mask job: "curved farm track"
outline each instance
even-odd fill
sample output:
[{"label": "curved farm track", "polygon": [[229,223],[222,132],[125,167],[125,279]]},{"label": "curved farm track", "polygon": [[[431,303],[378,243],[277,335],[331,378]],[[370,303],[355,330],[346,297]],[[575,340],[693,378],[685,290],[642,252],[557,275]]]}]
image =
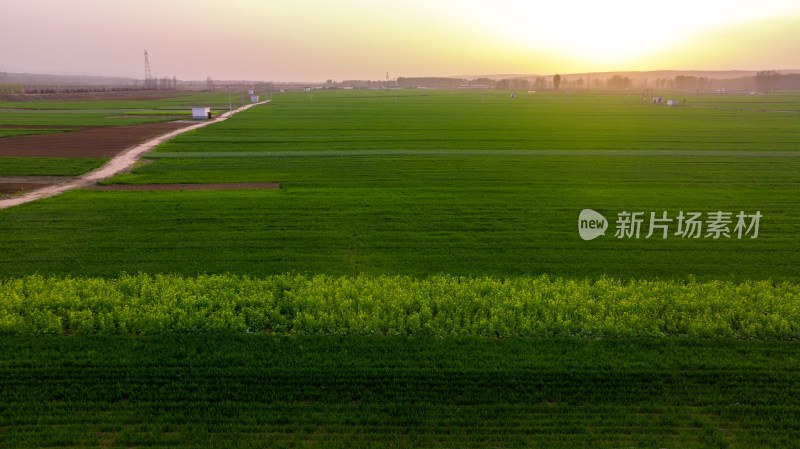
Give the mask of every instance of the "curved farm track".
[{"label": "curved farm track", "polygon": [[130,147],[150,139],[190,125],[190,123],[172,122],[158,122],[135,125],[100,127],[92,127],[79,130],[49,134],[28,135],[0,138],[0,156],[11,157],[50,157],[83,158],[109,158],[115,156]]},{"label": "curved farm track", "polygon": [[[115,175],[134,166],[141,156],[158,145],[182,133],[228,119],[232,115],[258,105],[267,104],[269,100],[243,106],[233,111],[224,113],[215,119],[196,123],[188,122],[164,122],[114,127],[97,128],[46,135],[22,136],[0,140],[0,156],[35,157],[111,157],[110,161],[101,167],[83,175],[66,181],[43,186],[13,197],[0,199],[0,209],[54,196],[69,190],[94,186],[97,182]],[[280,188],[278,183],[262,183],[266,185],[250,186],[249,188]],[[33,139],[19,140],[23,137],[38,137],[37,144],[31,143]],[[236,187],[219,184],[216,188],[248,188],[240,186]],[[183,189],[181,185],[162,188],[168,190]],[[163,190],[158,187],[150,187],[137,190]],[[6,180],[21,184],[26,180]],[[13,140],[16,144],[6,145]],[[20,141],[26,144],[18,147]]]}]

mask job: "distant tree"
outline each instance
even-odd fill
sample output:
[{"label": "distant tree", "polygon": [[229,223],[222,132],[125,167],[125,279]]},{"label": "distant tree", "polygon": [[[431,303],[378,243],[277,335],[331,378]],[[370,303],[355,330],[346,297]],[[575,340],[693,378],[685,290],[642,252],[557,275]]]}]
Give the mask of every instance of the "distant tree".
[{"label": "distant tree", "polygon": [[206,84],[207,82],[207,87],[208,89],[213,91],[214,89],[214,83],[213,79],[209,76],[207,78]]},{"label": "distant tree", "polygon": [[556,74],[553,78],[553,85],[554,89],[558,90],[561,82],[561,76],[560,74]]},{"label": "distant tree", "polygon": [[773,90],[776,86],[781,75],[778,71],[770,70],[768,71],[760,71],[755,75],[755,79],[756,85],[759,90],[766,92]]},{"label": "distant tree", "polygon": [[496,88],[503,90],[526,90],[530,89],[530,83],[527,79],[521,78],[509,78],[500,80],[495,84]]},{"label": "distant tree", "polygon": [[496,81],[493,80],[489,78],[484,77],[480,77],[469,81],[469,83],[468,84],[473,86],[477,85],[479,86],[483,86],[492,87],[496,85]]},{"label": "distant tree", "polygon": [[619,75],[614,75],[606,81],[606,86],[610,89],[626,89],[630,88],[632,84],[632,80],[628,77],[624,77]]},{"label": "distant tree", "polygon": [[689,89],[693,90],[700,89],[706,87],[708,83],[708,79],[704,77],[699,78],[692,76],[683,76],[679,75],[674,78],[674,86],[679,89]]}]

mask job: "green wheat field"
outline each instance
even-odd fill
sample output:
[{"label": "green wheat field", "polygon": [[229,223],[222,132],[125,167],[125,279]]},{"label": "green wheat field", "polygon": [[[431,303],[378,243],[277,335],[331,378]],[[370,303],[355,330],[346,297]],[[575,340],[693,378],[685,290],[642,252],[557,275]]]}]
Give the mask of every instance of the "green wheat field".
[{"label": "green wheat field", "polygon": [[[76,191],[0,211],[0,447],[229,447],[292,448],[417,447],[794,448],[800,436],[800,136],[800,94],[788,91],[759,100],[757,111],[745,96],[689,96],[681,108],[649,105],[638,92],[517,93],[490,91],[374,90],[297,92],[275,93],[272,101],[169,141],[146,155],[146,163],[103,184],[280,182],[280,190]],[[36,104],[41,111],[1,102],[0,117],[7,125],[0,139],[23,133],[23,125],[80,126],[108,124],[108,117],[128,116],[132,123],[173,119],[165,111],[202,100],[227,109],[227,96],[216,94],[171,100]],[[81,174],[105,161],[0,158],[0,175]],[[583,241],[577,219],[583,209],[593,209],[609,221],[605,235]],[[642,213],[640,236],[616,232],[624,213]],[[680,233],[679,217],[698,212],[701,230],[696,238]],[[737,230],[737,215],[761,217],[757,229]],[[729,214],[723,232],[713,232],[713,213]]]}]

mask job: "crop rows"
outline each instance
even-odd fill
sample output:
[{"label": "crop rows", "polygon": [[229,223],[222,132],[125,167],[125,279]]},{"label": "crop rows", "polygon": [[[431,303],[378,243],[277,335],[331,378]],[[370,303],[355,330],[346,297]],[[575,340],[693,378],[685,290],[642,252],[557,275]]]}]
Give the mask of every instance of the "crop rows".
[{"label": "crop rows", "polygon": [[585,337],[615,337],[670,336],[793,339],[800,337],[800,286],[791,283],[775,284],[766,281],[737,283],[726,282],[622,281],[606,278],[595,280],[551,279],[545,276],[502,279],[437,276],[421,279],[400,276],[358,277],[283,275],[260,278],[229,276],[201,276],[189,278],[171,275],[150,276],[141,274],[110,279],[96,278],[46,278],[37,275],[3,281],[0,293],[0,334],[13,335],[212,333],[244,333],[265,332],[337,335],[398,335],[524,337],[576,336]]},{"label": "crop rows", "polygon": [[668,108],[642,103],[640,95],[614,96],[588,94],[564,95],[531,94],[511,100],[505,92],[490,94],[482,101],[481,94],[472,92],[444,92],[412,93],[395,101],[394,95],[373,91],[362,95],[345,92],[323,92],[316,95],[312,103],[304,92],[280,94],[267,106],[253,109],[231,121],[181,136],[159,147],[155,153],[250,152],[400,150],[475,150],[617,150],[633,153],[662,150],[687,152],[704,151],[797,151],[796,114],[754,112],[737,110],[691,108]]},{"label": "crop rows", "polygon": [[0,175],[35,175],[42,176],[47,175],[70,176],[76,176],[100,167],[107,160],[100,158],[35,158],[13,157],[0,157]]},{"label": "crop rows", "polygon": [[408,447],[654,447],[658,448],[790,446],[800,435],[800,375],[796,369],[797,347],[794,343],[680,339],[641,340],[529,339],[439,339],[404,337],[313,337],[262,335],[217,336],[0,338],[0,443],[5,447]]},{"label": "crop rows", "polygon": [[[175,139],[151,154],[159,159],[109,183],[281,182],[281,190],[185,192],[73,192],[0,212],[0,447],[657,447],[792,447],[800,438],[800,375],[797,370],[800,309],[797,122],[795,115],[641,105],[639,96],[521,94],[515,101],[503,92],[326,92],[277,94],[275,102]],[[620,211],[759,211],[763,216],[759,239],[615,239],[612,231],[592,242],[581,241],[577,231],[578,212],[592,208],[612,219]],[[189,98],[141,102],[62,102],[63,110],[1,109],[0,118],[18,125],[103,125],[161,120]],[[25,169],[11,158],[0,165],[9,175]],[[51,170],[56,162],[43,162],[36,170]]]},{"label": "crop rows", "polygon": [[[295,271],[336,275],[426,275],[437,274],[510,276],[546,274],[569,277],[601,276],[687,279],[691,274],[703,279],[800,281],[796,267],[800,262],[800,218],[797,200],[799,158],[710,158],[570,156],[418,156],[283,157],[279,158],[159,160],[118,179],[129,183],[156,183],[280,181],[281,190],[185,192],[71,192],[52,199],[0,211],[0,274],[18,276],[34,273],[81,276],[117,276],[120,272],[177,273],[229,273],[263,276]],[[587,243],[578,237],[578,213],[585,208],[596,209],[612,221],[620,211],[667,212],[674,218],[682,210],[763,213],[758,239],[686,239],[673,235],[668,239],[643,239],[628,239],[614,239],[613,220],[607,235]]]},{"label": "crop rows", "polygon": [[[221,106],[224,102],[224,110],[228,108],[227,94],[218,94],[203,93],[199,94],[177,94],[161,99],[137,99],[78,101],[56,101],[0,102],[0,121],[5,125],[21,125],[72,126],[111,126],[137,124],[175,119],[173,117],[158,115],[154,109],[171,109],[170,113],[188,113],[190,104],[203,104]],[[0,137],[17,134],[5,133],[0,129]],[[50,132],[46,130],[35,130],[35,133]]]},{"label": "crop rows", "polygon": [[[55,198],[0,211],[0,274],[10,277],[30,274],[116,277],[122,272],[273,275],[294,271],[337,276],[362,274],[428,276],[432,274],[515,276],[544,274],[576,278],[610,276],[615,278],[765,280],[800,282],[800,210],[797,196],[800,168],[794,116],[643,105],[636,96],[558,95],[551,101],[537,95],[511,100],[505,95],[487,95],[484,103],[479,93],[416,92],[397,98],[382,91],[316,94],[313,104],[304,94],[277,94],[273,103],[253,108],[228,120],[181,136],[157,149],[152,155],[170,155],[113,179],[109,183],[154,183],[281,182],[280,191],[143,192],[73,191]],[[615,239],[613,219],[622,211],[667,212],[674,218],[681,211],[763,214],[758,239],[686,239],[673,235],[667,239]],[[606,236],[584,243],[577,234],[577,216],[585,208],[595,209],[612,222]]]}]

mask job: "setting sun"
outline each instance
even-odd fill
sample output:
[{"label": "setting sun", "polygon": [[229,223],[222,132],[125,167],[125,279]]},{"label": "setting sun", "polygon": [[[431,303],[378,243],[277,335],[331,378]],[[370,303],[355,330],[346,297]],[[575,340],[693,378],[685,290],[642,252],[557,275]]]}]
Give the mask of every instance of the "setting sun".
[{"label": "setting sun", "polygon": [[141,76],[141,50],[149,48],[156,75],[192,79],[216,78],[289,80],[362,79],[383,78],[388,70],[392,76],[444,76],[500,73],[515,74],[543,74],[622,70],[697,69],[710,70],[796,68],[795,45],[800,37],[800,5],[797,1],[777,0],[720,2],[680,0],[654,5],[630,0],[554,2],[453,0],[389,2],[364,0],[275,2],[244,0],[223,3],[201,0],[80,1],[80,6],[46,0],[10,0],[0,18],[0,72],[37,72],[56,65],[68,73]]},{"label": "setting sun", "polygon": [[756,10],[752,2],[738,0],[724,3],[680,0],[660,8],[643,6],[641,2],[629,0],[606,2],[573,2],[565,7],[563,3],[501,0],[488,9],[483,2],[468,2],[448,5],[463,21],[491,36],[498,36],[509,45],[556,54],[561,57],[591,66],[595,69],[611,69],[630,64],[639,59],[673,49],[691,46],[694,40],[705,34],[773,18],[800,13],[800,6],[795,2],[776,0],[761,1]]}]

